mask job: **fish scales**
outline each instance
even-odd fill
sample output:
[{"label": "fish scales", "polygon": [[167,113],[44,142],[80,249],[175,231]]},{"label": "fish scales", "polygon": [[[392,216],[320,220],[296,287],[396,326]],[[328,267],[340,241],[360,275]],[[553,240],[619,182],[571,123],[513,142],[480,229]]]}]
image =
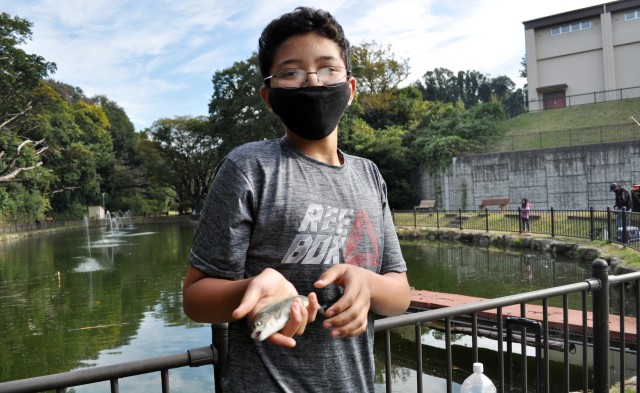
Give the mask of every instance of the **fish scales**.
[{"label": "fish scales", "polygon": [[251,336],[254,340],[263,341],[273,334],[281,330],[285,326],[289,319],[290,309],[292,304],[296,299],[300,299],[301,303],[305,307],[309,306],[309,301],[307,297],[302,295],[298,295],[275,302],[263,308],[256,316],[254,320]]}]

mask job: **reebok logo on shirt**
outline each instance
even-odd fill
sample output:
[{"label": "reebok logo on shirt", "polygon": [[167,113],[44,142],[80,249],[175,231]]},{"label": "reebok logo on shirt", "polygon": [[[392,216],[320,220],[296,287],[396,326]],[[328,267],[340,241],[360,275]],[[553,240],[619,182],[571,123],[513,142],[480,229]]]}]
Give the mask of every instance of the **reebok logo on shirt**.
[{"label": "reebok logo on shirt", "polygon": [[378,240],[366,212],[349,209],[343,209],[315,204],[310,204],[298,229],[297,234],[281,263],[310,264],[340,264],[341,249],[344,256],[344,262],[359,266],[377,266],[379,262],[379,251]]}]

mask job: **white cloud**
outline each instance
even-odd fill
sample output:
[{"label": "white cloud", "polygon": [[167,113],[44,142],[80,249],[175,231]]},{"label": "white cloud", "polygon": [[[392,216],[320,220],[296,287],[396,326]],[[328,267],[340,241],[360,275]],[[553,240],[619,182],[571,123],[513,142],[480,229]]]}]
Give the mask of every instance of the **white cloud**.
[{"label": "white cloud", "polygon": [[[138,129],[146,127],[159,118],[183,115],[206,115],[212,91],[211,78],[214,72],[231,66],[234,62],[245,60],[257,49],[257,41],[262,28],[273,19],[299,5],[299,0],[285,0],[274,3],[252,0],[230,2],[221,0],[34,0],[26,2],[0,0],[4,12],[27,19],[33,23],[33,40],[24,48],[58,64],[58,70],[52,78],[81,88],[87,95],[103,94],[123,107]],[[427,71],[442,67],[455,71],[474,70],[493,76],[508,75],[520,87],[525,81],[517,77],[524,52],[524,21],[601,3],[589,0],[539,0],[529,9],[521,2],[509,0],[445,1],[428,0],[417,2],[409,0],[331,0],[323,3],[322,7],[332,12],[343,26],[350,41],[356,45],[374,40],[385,46],[389,44],[396,56],[409,59],[412,73],[408,82],[416,81]]]}]

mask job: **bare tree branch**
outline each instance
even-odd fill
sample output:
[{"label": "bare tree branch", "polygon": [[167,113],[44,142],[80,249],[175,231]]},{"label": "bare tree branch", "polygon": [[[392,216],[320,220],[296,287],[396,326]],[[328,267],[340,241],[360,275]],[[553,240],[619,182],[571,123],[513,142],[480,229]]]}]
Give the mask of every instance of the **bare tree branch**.
[{"label": "bare tree branch", "polygon": [[24,115],[29,111],[33,108],[32,107],[31,102],[29,102],[26,108],[20,112],[14,114],[8,115],[10,116],[6,121],[1,124],[0,125],[0,129],[1,129],[14,120],[19,117]]},{"label": "bare tree branch", "polygon": [[6,182],[11,181],[19,174],[24,171],[29,171],[34,169],[42,165],[44,163],[40,162],[39,161],[36,165],[28,167],[18,168],[17,168],[12,172],[6,175],[2,176],[0,176],[0,182]]},{"label": "bare tree branch", "polygon": [[[21,151],[24,146],[28,144],[33,143],[36,147],[44,143],[46,139],[42,139],[38,141],[34,141],[29,139],[26,139],[18,145],[15,153],[12,158],[3,171],[0,171],[0,174],[7,173],[4,175],[0,175],[0,182],[16,181],[14,180],[21,172],[28,171],[35,169],[43,164],[41,160],[36,164],[32,166],[19,168],[15,168],[17,160],[20,156]],[[36,155],[39,156],[49,148],[46,146],[44,146],[37,150],[36,151]],[[5,152],[3,150],[0,154],[0,158],[4,157]]]},{"label": "bare tree branch", "polygon": [[47,194],[51,195],[62,192],[66,190],[71,190],[78,189],[81,187],[75,186],[71,187],[65,187],[61,189],[55,190]]}]

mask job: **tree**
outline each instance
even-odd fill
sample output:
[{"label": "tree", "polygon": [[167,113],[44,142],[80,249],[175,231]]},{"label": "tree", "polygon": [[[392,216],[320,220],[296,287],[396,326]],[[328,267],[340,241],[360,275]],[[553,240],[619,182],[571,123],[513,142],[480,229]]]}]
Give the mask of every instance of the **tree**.
[{"label": "tree", "polygon": [[6,13],[1,13],[0,18],[0,184],[4,182],[20,181],[25,172],[32,171],[42,165],[40,157],[47,148],[44,140],[31,138],[29,128],[24,127],[24,120],[34,112],[33,90],[37,88],[42,78],[55,71],[55,63],[46,62],[43,57],[33,54],[28,54],[17,47],[31,38],[31,22],[17,17],[12,18]]},{"label": "tree", "polygon": [[409,180],[409,174],[415,166],[412,162],[410,152],[404,142],[406,131],[400,126],[389,127],[381,130],[375,130],[360,118],[351,116],[343,119],[340,126],[340,135],[339,144],[342,151],[370,159],[377,165],[387,185],[389,205],[393,208],[407,208],[412,205],[415,196]]},{"label": "tree", "polygon": [[515,86],[514,82],[506,76],[500,76],[492,78],[477,71],[460,71],[456,74],[449,70],[444,68],[438,68],[425,73],[422,81],[419,81],[414,84],[423,94],[423,99],[429,101],[439,101],[450,103],[463,102],[466,109],[482,103],[490,103],[495,96],[502,101],[506,100]]},{"label": "tree", "polygon": [[213,137],[210,129],[211,125],[205,117],[183,117],[171,119],[161,119],[154,122],[150,130],[151,141],[156,144],[164,161],[162,165],[165,169],[164,178],[167,183],[175,191],[179,213],[184,214],[190,208],[200,211],[210,183],[215,173],[216,165],[220,159],[219,152],[221,141],[219,137]]},{"label": "tree", "polygon": [[215,73],[212,80],[214,91],[209,106],[210,117],[216,137],[221,139],[220,153],[222,157],[225,153],[242,144],[252,141],[277,138],[283,134],[283,127],[277,117],[268,111],[259,94],[260,87],[264,85],[257,61],[257,54],[254,53],[248,60],[234,63],[232,67]]},{"label": "tree", "polygon": [[136,160],[134,149],[136,144],[137,137],[135,133],[135,128],[124,109],[115,102],[102,95],[97,95],[90,100],[102,108],[109,122],[109,132],[111,136],[115,158],[122,162],[132,162]]},{"label": "tree", "polygon": [[[102,108],[92,104],[83,96],[79,98],[74,94],[58,94],[60,88],[64,92],[80,90],[64,84],[41,81],[39,87],[33,91],[33,100],[38,103],[39,112],[37,116],[30,116],[24,120],[23,125],[29,129],[33,136],[47,141],[47,149],[43,156],[43,167],[51,174],[49,183],[38,188],[50,201],[50,206],[59,215],[65,213],[67,217],[76,219],[86,214],[86,205],[101,203],[101,182],[114,164],[111,137],[108,130],[109,122]],[[73,101],[68,101],[65,97]]]},{"label": "tree", "polygon": [[407,78],[409,74],[408,59],[397,59],[391,50],[391,46],[384,48],[374,41],[368,43],[364,43],[360,46],[353,46],[351,51],[352,65],[352,73],[358,82],[358,98],[356,104],[360,114],[367,123],[376,129],[386,127],[394,124],[394,120],[389,116],[395,103],[406,98],[398,96],[398,85]]},{"label": "tree", "polygon": [[432,71],[426,72],[423,76],[423,80],[415,82],[415,86],[422,92],[423,100],[435,102],[440,101],[450,103],[457,101],[457,95],[455,91],[455,78],[453,72],[445,68],[436,68]]},{"label": "tree", "polygon": [[523,78],[527,78],[527,63],[526,52],[521,59],[520,65],[522,66],[522,69],[519,70],[519,76]]},{"label": "tree", "polygon": [[172,189],[167,177],[168,170],[171,170],[170,166],[165,160],[159,144],[151,140],[151,129],[146,129],[138,134],[137,143],[135,147],[136,155],[140,160],[140,164],[138,168],[142,171],[140,177],[146,179],[149,183],[143,188],[144,196],[144,205],[138,207],[135,211],[141,214],[160,214],[169,211],[171,204],[176,198],[176,192]]},{"label": "tree", "polygon": [[364,43],[359,46],[353,46],[351,50],[352,68],[352,72],[358,81],[358,90],[360,94],[370,94],[374,95],[390,91],[396,89],[402,81],[408,77],[409,71],[408,59],[396,59],[390,45],[383,49],[377,42],[373,41]]}]

